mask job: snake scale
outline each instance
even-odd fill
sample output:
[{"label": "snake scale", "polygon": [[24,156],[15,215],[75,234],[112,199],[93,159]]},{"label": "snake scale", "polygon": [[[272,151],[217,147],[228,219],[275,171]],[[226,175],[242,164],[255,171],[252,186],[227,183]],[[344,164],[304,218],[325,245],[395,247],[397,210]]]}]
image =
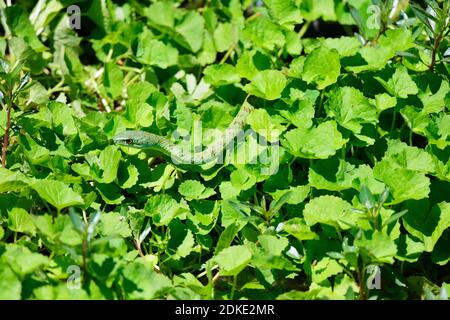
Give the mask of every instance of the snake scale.
[{"label": "snake scale", "polygon": [[168,139],[162,136],[139,130],[128,130],[118,134],[113,138],[114,144],[142,149],[154,150],[162,153],[170,158],[174,164],[205,164],[213,162],[217,157],[235,138],[245,125],[248,114],[255,108],[246,101],[242,105],[238,113],[228,127],[216,141],[201,152],[189,152],[173,143]]}]

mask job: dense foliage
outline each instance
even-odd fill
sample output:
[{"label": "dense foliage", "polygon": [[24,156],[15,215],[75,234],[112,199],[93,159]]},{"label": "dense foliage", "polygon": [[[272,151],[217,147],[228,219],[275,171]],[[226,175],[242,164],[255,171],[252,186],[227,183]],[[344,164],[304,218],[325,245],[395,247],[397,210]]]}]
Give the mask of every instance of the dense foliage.
[{"label": "dense foliage", "polygon": [[[57,0],[20,1],[15,5],[1,0],[0,134],[2,138],[2,167],[0,171],[0,299],[361,299],[446,299],[450,290],[450,98],[449,1],[426,2],[353,0],[269,0],[265,1],[235,0],[183,1]],[[255,107],[245,125],[271,143],[279,143],[279,156],[271,171],[263,170],[267,163],[224,163],[204,171],[196,165],[180,168],[156,153],[114,145],[111,138],[127,129],[142,129],[169,138],[175,130],[194,133],[200,120],[205,146],[215,140],[214,129],[226,130],[245,100]],[[256,142],[249,136],[237,148]]]}]

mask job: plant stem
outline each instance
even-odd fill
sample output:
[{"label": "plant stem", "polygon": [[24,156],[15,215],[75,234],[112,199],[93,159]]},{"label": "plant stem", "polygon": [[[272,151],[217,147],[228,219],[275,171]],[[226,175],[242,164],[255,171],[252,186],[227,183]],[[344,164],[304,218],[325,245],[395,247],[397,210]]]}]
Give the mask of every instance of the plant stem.
[{"label": "plant stem", "polygon": [[342,242],[343,240],[343,238],[338,226],[335,226],[335,229],[340,241]]},{"label": "plant stem", "polygon": [[235,44],[233,44],[228,50],[223,57],[219,63],[220,64],[222,64],[226,62],[226,61],[234,50],[235,48]]},{"label": "plant stem", "polygon": [[11,122],[10,119],[11,110],[11,106],[6,107],[7,119],[5,130],[3,142],[2,151],[2,167],[4,168],[6,167],[6,163],[7,149],[9,145],[9,134]]},{"label": "plant stem", "polygon": [[391,127],[390,131],[393,131],[395,127],[397,115],[397,113],[394,109],[393,111],[393,116],[392,120]]},{"label": "plant stem", "polygon": [[[221,60],[219,64],[221,64],[225,63],[232,53],[233,53],[237,46],[237,39],[236,41],[237,35],[236,36],[237,31],[236,26],[235,24],[232,25],[233,31],[233,43]],[[250,16],[249,20],[251,18]],[[254,16],[256,16],[255,14]]]},{"label": "plant stem", "polygon": [[232,289],[230,295],[230,299],[233,300],[234,298],[234,293],[236,288],[237,282],[237,277],[235,274],[233,277],[233,282]]},{"label": "plant stem", "polygon": [[83,282],[85,283],[87,280],[87,275],[88,277],[87,270],[87,261],[88,245],[86,236],[83,240],[82,247],[82,259],[83,277]]},{"label": "plant stem", "polygon": [[364,280],[365,276],[365,265],[363,262],[360,272],[358,272],[359,280],[359,290],[360,300],[367,300],[366,291]]},{"label": "plant stem", "polygon": [[144,257],[144,255],[142,251],[141,245],[137,240],[135,241],[134,242],[135,246],[138,252],[141,257]]},{"label": "plant stem", "polygon": [[432,59],[431,63],[429,67],[430,71],[434,71],[436,63],[436,55],[439,48],[441,42],[443,38],[443,33],[444,29],[443,29],[435,40],[432,52]]},{"label": "plant stem", "polygon": [[311,21],[307,21],[302,27],[298,35],[299,35],[300,39],[301,39],[309,28],[311,24]]},{"label": "plant stem", "polygon": [[344,145],[341,150],[341,158],[344,162],[346,159],[346,145]]},{"label": "plant stem", "polygon": [[412,146],[413,146],[413,132],[414,131],[410,130],[409,137],[409,145]]},{"label": "plant stem", "polygon": [[379,212],[379,208],[374,208],[374,209],[370,211],[370,214],[374,225],[374,229],[377,230],[379,230],[378,219]]},{"label": "plant stem", "polygon": [[245,21],[248,22],[260,16],[262,14],[259,12],[257,12],[253,14],[247,18],[246,19]]}]

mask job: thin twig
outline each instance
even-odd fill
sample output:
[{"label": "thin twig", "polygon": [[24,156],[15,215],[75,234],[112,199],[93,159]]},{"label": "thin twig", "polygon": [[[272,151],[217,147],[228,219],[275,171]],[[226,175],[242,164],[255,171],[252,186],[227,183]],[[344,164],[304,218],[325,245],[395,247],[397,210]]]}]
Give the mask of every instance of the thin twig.
[{"label": "thin twig", "polygon": [[85,238],[82,243],[82,259],[83,277],[83,281],[85,284],[88,278],[87,265],[88,244],[87,239]]},{"label": "thin twig", "polygon": [[436,58],[437,52],[439,48],[441,42],[443,38],[443,34],[444,28],[439,34],[435,41],[433,48],[432,55],[432,59],[431,63],[429,67],[430,71],[434,71],[436,63]]},{"label": "thin twig", "polygon": [[11,123],[10,118],[11,110],[11,106],[9,106],[6,108],[7,118],[7,122],[6,124],[4,136],[2,150],[2,167],[5,168],[6,166],[7,149],[9,145],[9,134]]},{"label": "thin twig", "polygon": [[213,276],[212,283],[216,283],[217,281],[220,277],[220,271],[218,271],[214,277]]}]

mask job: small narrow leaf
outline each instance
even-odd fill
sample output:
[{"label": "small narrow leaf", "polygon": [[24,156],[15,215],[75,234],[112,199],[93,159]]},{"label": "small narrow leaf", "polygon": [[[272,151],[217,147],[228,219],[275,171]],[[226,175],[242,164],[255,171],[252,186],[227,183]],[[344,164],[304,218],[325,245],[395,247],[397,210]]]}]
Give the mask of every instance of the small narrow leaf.
[{"label": "small narrow leaf", "polygon": [[374,197],[368,187],[364,185],[362,185],[359,197],[361,204],[362,204],[369,210],[373,208],[376,204],[375,198]]}]

